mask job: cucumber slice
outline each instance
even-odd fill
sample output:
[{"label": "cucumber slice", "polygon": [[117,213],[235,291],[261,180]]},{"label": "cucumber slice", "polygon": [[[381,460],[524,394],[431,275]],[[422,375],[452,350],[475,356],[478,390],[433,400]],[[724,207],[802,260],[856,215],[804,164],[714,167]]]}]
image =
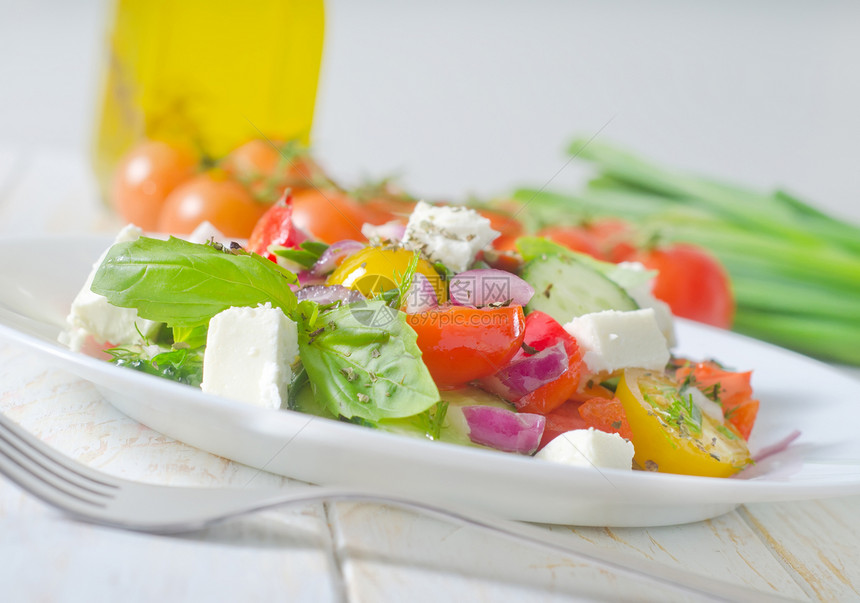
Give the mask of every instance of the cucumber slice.
[{"label": "cucumber slice", "polygon": [[592,267],[572,257],[553,255],[535,257],[523,267],[520,276],[535,289],[535,294],[526,307],[526,312],[537,310],[548,314],[563,325],[575,317],[594,312],[609,310],[627,311],[639,309],[638,305],[622,287]]}]

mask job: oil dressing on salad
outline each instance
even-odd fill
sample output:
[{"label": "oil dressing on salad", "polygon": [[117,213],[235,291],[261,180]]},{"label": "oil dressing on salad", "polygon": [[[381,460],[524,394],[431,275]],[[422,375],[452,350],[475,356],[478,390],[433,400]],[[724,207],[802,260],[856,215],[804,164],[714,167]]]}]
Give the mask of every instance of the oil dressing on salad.
[{"label": "oil dressing on salad", "polygon": [[752,462],[746,445],[759,408],[750,387],[750,372],[732,372],[711,359],[703,362],[674,357],[672,314],[650,291],[655,274],[637,263],[608,264],[541,237],[519,237],[513,251],[500,252],[492,246],[499,235],[488,218],[471,208],[418,202],[407,219],[362,228],[367,241],[343,240],[326,245],[293,224],[291,196],[287,193],[261,217],[247,243],[230,242],[216,232],[197,233],[189,238],[151,238],[128,225],[99,260],[73,303],[62,340],[74,350],[105,350],[113,363],[196,387],[211,394],[270,409],[288,409],[383,430],[579,466],[722,477],[731,476]]}]

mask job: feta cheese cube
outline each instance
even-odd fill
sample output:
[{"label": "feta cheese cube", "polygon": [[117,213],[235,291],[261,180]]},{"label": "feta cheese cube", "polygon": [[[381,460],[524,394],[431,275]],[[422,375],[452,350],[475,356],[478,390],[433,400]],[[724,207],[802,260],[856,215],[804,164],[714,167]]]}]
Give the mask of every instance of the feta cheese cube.
[{"label": "feta cheese cube", "polygon": [[[674,347],[677,342],[675,333],[673,316],[668,304],[657,298],[652,294],[656,271],[649,271],[641,262],[622,262],[616,265],[615,270],[608,276],[622,286],[640,308],[652,308],[655,312],[655,316],[658,326],[666,339],[669,347]],[[646,276],[650,273],[650,277]]]},{"label": "feta cheese cube", "polygon": [[219,313],[210,320],[206,347],[204,355],[202,391],[265,408],[278,409],[286,398],[292,374],[292,365],[298,356],[297,325],[279,309],[267,304],[255,308],[245,307],[233,307]]},{"label": "feta cheese cube", "polygon": [[608,433],[591,428],[569,431],[561,434],[552,440],[542,449],[534,455],[536,458],[569,465],[602,469],[613,469],[632,470],[634,447],[632,443],[615,433]]},{"label": "feta cheese cube", "polygon": [[[120,345],[138,341],[140,337],[138,331],[145,337],[153,339],[161,327],[161,323],[139,318],[135,308],[122,308],[111,305],[106,297],[92,292],[91,288],[96,272],[107,254],[107,249],[94,265],[82,288],[73,301],[67,320],[67,329],[59,336],[59,340],[74,351],[80,351],[90,335],[99,345],[109,343],[115,345]],[[142,230],[136,226],[129,224],[120,231],[113,244],[137,240],[141,236]]]},{"label": "feta cheese cube", "polygon": [[577,317],[563,326],[565,330],[575,338],[583,353],[583,358],[589,371],[593,373],[612,372],[626,368],[640,368],[658,370],[663,370],[670,357],[666,340],[658,326],[654,310],[650,308],[624,312],[611,310],[592,313]]},{"label": "feta cheese cube", "polygon": [[500,233],[490,228],[490,221],[474,210],[458,206],[434,206],[422,201],[417,204],[410,217],[402,241],[403,248],[420,251],[428,260],[442,263],[454,272],[461,272],[467,269],[479,251],[491,243]]}]

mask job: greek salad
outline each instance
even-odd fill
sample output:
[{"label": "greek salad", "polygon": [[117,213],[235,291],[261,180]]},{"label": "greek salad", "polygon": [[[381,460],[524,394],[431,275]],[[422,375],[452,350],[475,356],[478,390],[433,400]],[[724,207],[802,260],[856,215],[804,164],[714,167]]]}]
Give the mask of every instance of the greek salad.
[{"label": "greek salad", "polygon": [[758,408],[748,373],[729,370],[715,361],[675,357],[673,317],[666,304],[652,296],[654,272],[635,262],[604,262],[540,236],[519,236],[512,251],[497,251],[492,244],[500,234],[476,209],[419,202],[405,219],[362,227],[363,240],[319,241],[295,224],[288,191],[259,220],[247,241],[232,241],[206,225],[187,238],[145,236],[140,228],[129,224],[99,259],[72,305],[61,340],[73,350],[103,352],[115,364],[186,384],[214,395],[269,409],[287,409],[372,428],[579,466],[722,477],[732,476],[752,462],[747,446]]}]

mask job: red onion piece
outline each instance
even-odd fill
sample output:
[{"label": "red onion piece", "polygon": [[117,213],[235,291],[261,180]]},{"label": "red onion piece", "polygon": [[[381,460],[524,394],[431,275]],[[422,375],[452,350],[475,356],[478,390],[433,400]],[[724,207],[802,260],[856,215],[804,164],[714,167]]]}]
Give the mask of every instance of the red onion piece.
[{"label": "red onion piece", "polygon": [[321,285],[325,283],[325,279],[324,277],[312,274],[309,270],[301,270],[296,273],[296,276],[300,287],[312,286],[313,285]]},{"label": "red onion piece", "polygon": [[529,413],[519,413],[502,408],[487,406],[466,406],[461,409],[469,427],[469,437],[473,442],[503,451],[531,455],[537,450],[545,427],[545,416]]},{"label": "red onion piece", "polygon": [[492,269],[475,269],[460,273],[451,278],[449,285],[450,299],[454,305],[481,307],[496,303],[510,302],[515,305],[525,306],[534,294],[534,289],[524,280],[513,274],[502,270]]},{"label": "red onion piece", "polygon": [[311,268],[311,273],[318,276],[327,274],[335,269],[343,260],[364,248],[364,243],[352,240],[343,240],[332,244],[323,252],[319,258]]},{"label": "red onion piece", "polygon": [[413,314],[423,312],[435,308],[438,304],[438,299],[433,285],[425,275],[420,273],[415,273],[413,277],[411,286],[405,298],[405,305],[403,309],[407,314]]},{"label": "red onion piece", "polygon": [[801,435],[800,430],[794,430],[793,432],[781,440],[762,449],[753,457],[753,461],[757,463],[768,457],[783,451],[788,448],[789,445]]},{"label": "red onion piece", "polygon": [[325,286],[323,285],[312,285],[303,287],[296,292],[296,297],[298,301],[310,300],[322,304],[331,304],[339,301],[347,303],[353,303],[364,299],[364,297],[357,291],[338,285]]},{"label": "red onion piece", "polygon": [[558,342],[554,345],[537,352],[531,356],[524,354],[519,355],[509,364],[492,376],[479,380],[479,384],[482,388],[507,400],[513,402],[561,376],[569,366],[569,358],[562,342]]}]

